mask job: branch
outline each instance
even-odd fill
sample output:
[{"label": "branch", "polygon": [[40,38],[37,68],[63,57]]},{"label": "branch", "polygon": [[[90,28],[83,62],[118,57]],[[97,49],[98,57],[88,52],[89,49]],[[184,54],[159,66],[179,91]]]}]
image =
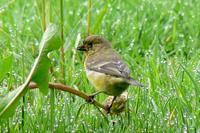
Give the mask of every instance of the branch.
[{"label": "branch", "polygon": [[[54,89],[65,91],[66,91],[80,97],[93,104],[105,110],[106,111],[108,111],[108,108],[107,108],[103,105],[92,98],[84,93],[77,90],[69,87],[63,84],[59,83],[51,83],[50,81],[49,86],[49,88]],[[31,89],[33,89],[38,88],[37,84],[33,82],[29,82],[31,83],[27,86]]]}]

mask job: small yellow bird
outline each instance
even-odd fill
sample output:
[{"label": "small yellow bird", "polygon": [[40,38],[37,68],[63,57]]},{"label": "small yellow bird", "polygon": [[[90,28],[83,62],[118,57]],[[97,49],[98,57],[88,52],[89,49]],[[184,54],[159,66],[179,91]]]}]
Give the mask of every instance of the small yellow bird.
[{"label": "small yellow bird", "polygon": [[142,87],[143,85],[137,82],[137,81],[130,77],[130,71],[128,67],[122,60],[118,53],[113,49],[110,42],[102,37],[97,35],[92,35],[88,37],[83,41],[83,45],[79,46],[77,49],[81,51],[84,51],[86,55],[84,63],[86,74],[88,78],[91,83],[95,88],[97,92],[93,94],[95,95],[101,92],[102,92],[108,95],[115,96],[115,97],[120,95],[121,94],[127,89],[129,85],[138,86]]}]

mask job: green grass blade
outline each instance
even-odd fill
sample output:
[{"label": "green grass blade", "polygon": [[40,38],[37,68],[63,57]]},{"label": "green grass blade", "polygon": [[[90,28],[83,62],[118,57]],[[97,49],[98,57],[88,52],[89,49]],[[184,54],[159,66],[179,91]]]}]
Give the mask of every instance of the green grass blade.
[{"label": "green grass blade", "polygon": [[0,83],[1,83],[3,79],[8,72],[10,72],[12,66],[13,60],[13,56],[11,56],[13,55],[9,56],[1,60],[0,58]]}]

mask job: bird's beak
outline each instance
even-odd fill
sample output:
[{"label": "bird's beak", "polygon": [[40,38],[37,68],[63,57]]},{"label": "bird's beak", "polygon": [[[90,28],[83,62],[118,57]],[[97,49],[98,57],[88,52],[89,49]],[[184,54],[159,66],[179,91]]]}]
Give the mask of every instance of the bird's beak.
[{"label": "bird's beak", "polygon": [[83,44],[83,45],[77,47],[77,50],[82,51],[87,51],[87,46]]}]

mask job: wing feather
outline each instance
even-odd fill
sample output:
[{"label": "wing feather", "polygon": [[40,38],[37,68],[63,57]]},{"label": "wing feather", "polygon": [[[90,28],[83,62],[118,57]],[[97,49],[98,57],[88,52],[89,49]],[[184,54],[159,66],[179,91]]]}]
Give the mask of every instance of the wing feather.
[{"label": "wing feather", "polygon": [[121,61],[110,61],[112,62],[107,62],[105,63],[104,61],[104,64],[97,64],[94,66],[87,68],[88,69],[99,72],[104,73],[108,75],[119,77],[125,78],[129,78],[130,72],[130,71],[127,65],[125,64]]}]

